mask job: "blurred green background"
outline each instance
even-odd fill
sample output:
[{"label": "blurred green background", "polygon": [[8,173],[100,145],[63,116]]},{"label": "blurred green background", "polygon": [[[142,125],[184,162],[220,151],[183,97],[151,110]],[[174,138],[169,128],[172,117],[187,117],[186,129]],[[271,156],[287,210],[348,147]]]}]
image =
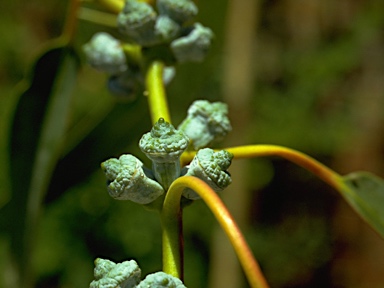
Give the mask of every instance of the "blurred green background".
[{"label": "blurred green background", "polygon": [[[197,1],[200,10],[197,20],[214,30],[215,36],[212,48],[205,62],[179,65],[175,79],[167,89],[173,123],[177,125],[182,121],[191,102],[196,99],[228,102],[234,130],[223,145],[260,144],[284,145],[307,153],[341,173],[367,169],[383,178],[384,137],[384,2],[380,0],[318,0],[228,1]],[[53,174],[40,216],[36,245],[32,258],[38,287],[87,287],[93,278],[93,260],[98,257],[119,261],[136,259],[145,275],[161,269],[161,232],[158,216],[136,204],[110,199],[105,188],[105,179],[99,168],[100,162],[123,153],[132,153],[149,165],[137,146],[140,136],[151,128],[146,99],[143,95],[130,102],[122,102],[113,98],[106,89],[106,77],[83,63],[77,78],[68,131],[62,145],[62,153]],[[286,161],[277,159],[255,159],[230,168],[236,186],[223,192],[224,199],[232,209],[272,287],[384,287],[384,242],[375,234],[344,204],[336,193],[308,173]],[[12,194],[10,176],[10,135],[22,131],[12,131],[12,119],[19,97],[25,88],[22,79],[31,75],[31,66],[47,49],[47,42],[61,34],[69,1],[49,0],[15,1],[0,2],[0,161],[0,269],[0,287],[10,287],[15,279],[12,249],[17,244],[9,233],[10,227],[22,221],[24,206],[15,207],[10,204],[18,195]],[[247,287],[245,280],[230,254],[229,247],[220,248],[223,241],[217,234],[218,226],[203,202],[198,201],[185,210],[184,222],[185,244],[185,282],[188,287]],[[75,46],[82,60],[81,47],[96,31],[107,31],[118,35],[113,29],[79,19]],[[25,179],[21,173],[19,181]]]}]

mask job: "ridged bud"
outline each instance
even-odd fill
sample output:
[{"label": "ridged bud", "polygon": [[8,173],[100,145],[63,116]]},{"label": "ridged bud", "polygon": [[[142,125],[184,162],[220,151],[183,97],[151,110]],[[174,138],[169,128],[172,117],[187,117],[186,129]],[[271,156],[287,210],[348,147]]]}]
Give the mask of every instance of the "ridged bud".
[{"label": "ridged bud", "polygon": [[144,46],[149,46],[157,44],[160,40],[158,36],[155,35],[154,29],[157,15],[152,6],[144,2],[137,1],[133,0],[127,0],[123,9],[119,14],[117,18],[117,25],[120,32],[127,36],[129,40],[137,44]]},{"label": "ridged bud", "polygon": [[140,148],[152,162],[152,167],[156,180],[161,183],[164,189],[167,190],[173,181],[180,176],[180,163],[179,158],[188,146],[189,140],[187,136],[182,132],[177,130],[169,123],[162,118],[160,118],[155,124],[150,132],[143,135],[139,142],[139,146]]},{"label": "ridged bud", "polygon": [[120,288],[122,287],[127,288],[131,288],[135,287],[140,281],[141,275],[141,271],[138,265],[134,260],[126,261],[117,264],[111,261],[98,258],[95,261],[94,275],[95,279],[90,283],[90,288]]},{"label": "ridged bud", "polygon": [[190,0],[157,0],[157,5],[160,15],[166,15],[178,23],[182,24],[197,15],[198,9],[194,2]]},{"label": "ridged bud", "polygon": [[196,62],[203,61],[210,47],[213,36],[213,32],[208,28],[203,26],[199,23],[195,23],[192,29],[189,34],[183,37],[178,38],[172,41],[170,46],[173,53],[175,57],[178,62],[190,62],[188,61]]},{"label": "ridged bud", "polygon": [[164,272],[160,271],[161,272],[158,272],[147,275],[145,279],[139,283],[139,285],[135,287],[137,288],[147,288],[151,287],[158,288],[186,288],[186,287],[181,280]]},{"label": "ridged bud", "polygon": [[107,33],[102,32],[96,33],[88,43],[84,45],[83,49],[87,58],[87,62],[93,67],[101,71],[106,72],[110,74],[118,74],[123,72],[127,70],[126,58],[122,48],[119,41]]},{"label": "ridged bud", "polygon": [[165,192],[164,191],[160,184],[146,176],[143,169],[143,163],[132,155],[127,154],[121,156],[119,159],[113,158],[102,163],[101,166],[107,178],[108,182],[107,188],[110,196],[115,199],[120,200],[129,200],[136,203],[143,204],[147,204],[152,202]]},{"label": "ridged bud", "polygon": [[181,29],[180,25],[167,16],[165,15],[161,15],[156,19],[155,30],[155,34],[159,36],[163,42],[167,42],[173,40],[179,33]]},{"label": "ridged bud", "polygon": [[[205,148],[198,151],[188,168],[186,175],[190,176],[194,176],[206,182],[213,190],[217,192],[221,191],[231,184],[232,180],[228,172],[226,171],[229,167],[231,163],[233,156],[232,154],[224,150],[217,152],[209,148]],[[197,193],[190,189],[185,189],[183,192],[183,196],[191,200],[195,200],[200,198]]]},{"label": "ridged bud", "polygon": [[178,129],[184,132],[189,138],[194,149],[197,150],[201,148],[208,147],[224,138],[231,130],[231,126],[227,115],[228,113],[228,108],[225,103],[217,102],[211,103],[206,100],[197,100],[189,107],[186,119],[179,125]]}]

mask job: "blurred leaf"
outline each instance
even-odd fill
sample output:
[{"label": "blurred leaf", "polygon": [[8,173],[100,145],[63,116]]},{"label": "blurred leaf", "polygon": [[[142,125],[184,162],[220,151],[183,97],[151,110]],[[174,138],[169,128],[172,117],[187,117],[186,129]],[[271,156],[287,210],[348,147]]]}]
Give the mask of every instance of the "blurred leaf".
[{"label": "blurred leaf", "polygon": [[[42,200],[46,191],[54,168],[61,154],[62,143],[64,138],[71,108],[72,90],[74,86],[79,65],[78,57],[72,48],[65,43],[56,42],[37,59],[33,67],[31,78],[28,87],[20,96],[14,115],[11,129],[10,142],[10,170],[12,193],[11,199],[2,212],[1,219],[14,219],[11,223],[5,221],[1,222],[10,233],[13,250],[19,261],[23,261],[24,253],[29,252],[29,248],[23,245],[33,243],[33,235]],[[23,263],[21,267],[28,267],[28,263]],[[28,238],[28,243],[22,242]]]},{"label": "blurred leaf", "polygon": [[376,230],[380,236],[384,238],[384,180],[367,172],[355,172],[342,177],[343,184],[340,191],[349,204],[357,211],[362,218]]}]

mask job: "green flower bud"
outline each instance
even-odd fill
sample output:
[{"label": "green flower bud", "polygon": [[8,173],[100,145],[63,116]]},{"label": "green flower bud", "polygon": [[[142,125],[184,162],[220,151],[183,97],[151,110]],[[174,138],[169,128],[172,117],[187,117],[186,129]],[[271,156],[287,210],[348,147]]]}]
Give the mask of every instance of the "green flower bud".
[{"label": "green flower bud", "polygon": [[191,140],[191,144],[195,150],[205,147],[207,147],[223,139],[231,129],[231,125],[227,116],[228,112],[228,108],[226,104],[219,102],[210,103],[209,101],[203,100],[198,100],[193,102],[193,103],[188,110],[188,115],[184,121],[179,125],[178,129],[184,132]]},{"label": "green flower bud", "polygon": [[157,0],[157,5],[160,15],[166,15],[175,21],[181,24],[193,18],[198,13],[198,9],[194,2],[189,0]]},{"label": "green flower bud", "polygon": [[134,288],[140,281],[141,271],[137,263],[133,260],[129,261],[125,261],[117,264],[111,261],[98,258],[95,261],[94,276],[95,280],[90,283],[90,288],[122,288],[120,287],[129,288]]},{"label": "green flower bud", "polygon": [[185,62],[192,61],[197,62],[202,61],[205,57],[211,44],[211,40],[213,37],[213,33],[210,29],[203,26],[199,23],[195,23],[193,28],[191,32],[187,35],[179,38],[172,41],[170,46],[173,53],[177,61],[181,62]]},{"label": "green flower bud", "polygon": [[125,4],[124,8],[119,14],[117,18],[117,25],[120,32],[127,36],[129,40],[143,46],[149,46],[157,44],[160,40],[158,36],[154,34],[154,29],[157,15],[152,6],[146,3],[133,0],[127,0]]},{"label": "green flower bud", "polygon": [[[227,187],[232,181],[230,176],[228,172],[226,171],[229,167],[231,163],[233,156],[232,154],[224,150],[217,152],[209,148],[205,148],[198,151],[188,168],[186,175],[190,176],[194,176],[201,179],[207,183],[213,190],[217,192],[221,191]],[[185,189],[183,192],[183,196],[191,200],[195,200],[200,198],[197,193],[190,189]]]},{"label": "green flower bud", "polygon": [[137,97],[143,89],[142,84],[141,74],[134,72],[128,69],[128,70],[121,74],[113,75],[109,77],[107,84],[108,89],[111,93],[111,94],[115,96],[120,100],[127,102],[133,102]]},{"label": "green flower bud", "polygon": [[164,67],[163,72],[163,79],[164,85],[168,85],[173,79],[175,77],[176,71],[174,67],[172,66],[166,66],[168,67]]},{"label": "green flower bud", "polygon": [[186,288],[186,287],[181,280],[177,278],[165,273],[160,271],[152,274],[147,275],[145,279],[138,284],[137,288],[148,288],[152,287],[153,288]]},{"label": "green flower bud", "polygon": [[161,15],[157,18],[155,26],[155,34],[160,36],[161,40],[167,42],[174,39],[177,36],[181,29],[180,25],[167,16],[163,15]]},{"label": "green flower bud", "polygon": [[173,181],[180,176],[180,171],[181,171],[179,158],[188,146],[189,140],[182,132],[177,130],[169,123],[162,118],[160,118],[155,124],[150,132],[144,134],[140,140],[139,145],[140,148],[152,162],[152,168],[156,180],[161,183],[164,189],[167,190]]},{"label": "green flower bud", "polygon": [[83,49],[87,58],[88,63],[95,68],[104,72],[111,74],[118,74],[123,72],[127,70],[126,58],[122,48],[119,41],[108,34],[103,32],[101,32],[94,35],[90,41],[84,45]]},{"label": "green flower bud", "polygon": [[134,156],[128,154],[126,155],[122,155],[119,159],[113,158],[102,163],[101,166],[108,180],[108,185],[107,187],[109,195],[115,199],[120,200],[129,200],[136,203],[143,204],[147,204],[152,202],[165,192],[164,191],[160,184],[146,176],[143,169],[143,163]]}]

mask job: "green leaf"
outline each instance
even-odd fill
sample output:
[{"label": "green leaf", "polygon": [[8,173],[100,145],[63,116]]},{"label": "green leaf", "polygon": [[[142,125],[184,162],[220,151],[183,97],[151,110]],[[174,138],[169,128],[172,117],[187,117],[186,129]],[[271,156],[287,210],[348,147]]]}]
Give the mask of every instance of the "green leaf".
[{"label": "green leaf", "polygon": [[346,200],[367,223],[384,239],[384,180],[374,175],[367,172],[355,172],[342,177],[342,183],[340,191]]},{"label": "green leaf", "polygon": [[53,170],[61,155],[63,141],[65,137],[72,101],[72,90],[74,86],[79,66],[79,60],[73,48],[66,44],[57,41],[37,59],[33,67],[31,78],[23,83],[27,88],[21,94],[13,116],[9,146],[10,154],[10,176],[12,192],[11,199],[1,212],[2,225],[10,234],[13,251],[20,266],[24,270],[28,270],[29,255],[31,252],[42,201],[47,190]]}]

